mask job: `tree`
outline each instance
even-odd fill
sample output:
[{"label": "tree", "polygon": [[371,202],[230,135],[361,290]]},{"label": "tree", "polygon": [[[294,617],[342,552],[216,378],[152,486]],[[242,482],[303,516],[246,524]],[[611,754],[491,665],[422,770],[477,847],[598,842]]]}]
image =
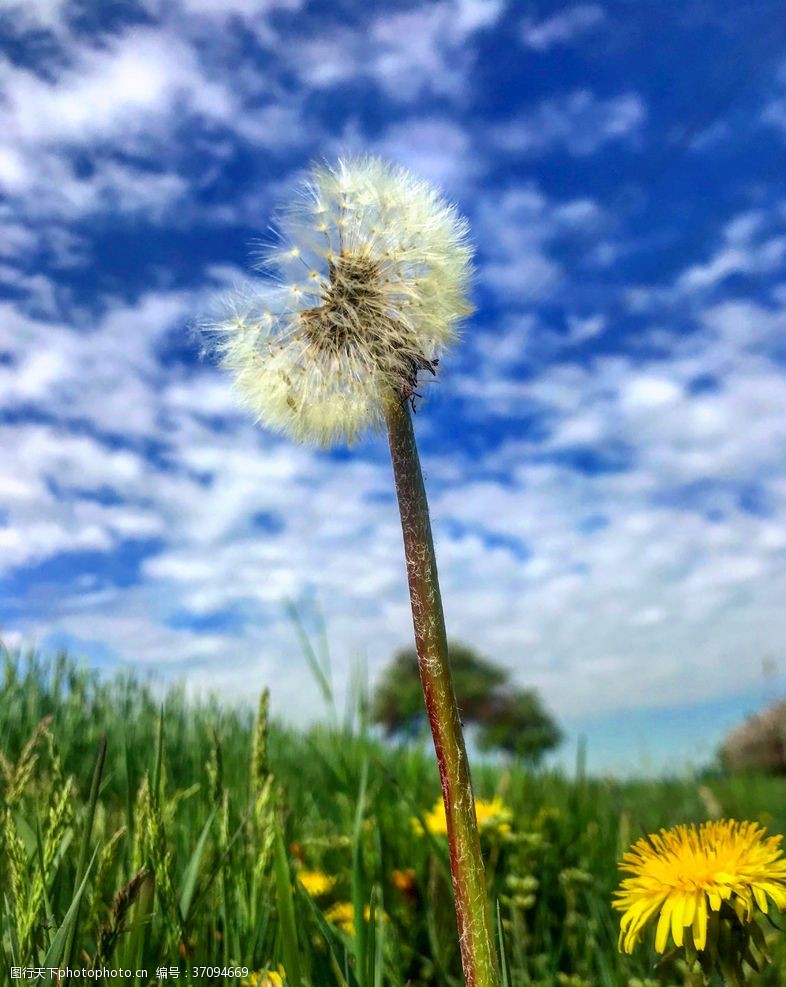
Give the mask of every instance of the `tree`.
[{"label": "tree", "polygon": [[482,722],[482,726],[478,734],[478,745],[481,750],[499,749],[510,755],[533,764],[538,763],[544,753],[558,746],[562,739],[562,732],[543,707],[537,694],[532,690],[516,690],[506,695],[495,697]]},{"label": "tree", "polygon": [[[479,725],[478,743],[482,750],[498,749],[535,763],[544,752],[556,746],[561,741],[561,733],[533,690],[520,690],[510,685],[507,671],[479,655],[473,648],[451,641],[449,651],[455,690],[463,722]],[[419,676],[417,653],[413,647],[398,651],[382,676],[373,698],[372,715],[375,722],[383,726],[387,735],[416,736],[426,728],[426,718]]]}]

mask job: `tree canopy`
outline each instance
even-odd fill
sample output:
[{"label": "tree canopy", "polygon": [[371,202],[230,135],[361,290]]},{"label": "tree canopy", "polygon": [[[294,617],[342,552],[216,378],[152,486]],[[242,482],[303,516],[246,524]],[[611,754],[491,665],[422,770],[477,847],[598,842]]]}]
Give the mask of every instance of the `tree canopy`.
[{"label": "tree canopy", "polygon": [[[457,642],[450,642],[449,652],[455,690],[463,722],[479,726],[477,738],[481,750],[500,750],[533,763],[537,762],[544,753],[558,745],[562,736],[558,727],[541,703],[536,691],[517,688],[510,684],[508,671],[481,656],[472,648]],[[388,736],[418,736],[426,729],[427,721],[419,675],[417,654],[414,648],[405,648],[397,652],[383,674],[373,696],[372,713],[374,721],[382,726]]]}]

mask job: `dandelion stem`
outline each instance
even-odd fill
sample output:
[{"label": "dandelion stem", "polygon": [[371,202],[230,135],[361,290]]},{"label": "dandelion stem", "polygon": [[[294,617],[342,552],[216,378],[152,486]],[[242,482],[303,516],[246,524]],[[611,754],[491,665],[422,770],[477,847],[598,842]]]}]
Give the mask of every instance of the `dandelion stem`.
[{"label": "dandelion stem", "polygon": [[456,912],[463,970],[467,987],[499,987],[499,976],[496,955],[494,950],[471,778],[449,661],[445,625],[427,500],[409,407],[405,396],[391,393],[385,404],[385,416],[402,525],[417,654],[423,691],[439,768],[446,815]]}]

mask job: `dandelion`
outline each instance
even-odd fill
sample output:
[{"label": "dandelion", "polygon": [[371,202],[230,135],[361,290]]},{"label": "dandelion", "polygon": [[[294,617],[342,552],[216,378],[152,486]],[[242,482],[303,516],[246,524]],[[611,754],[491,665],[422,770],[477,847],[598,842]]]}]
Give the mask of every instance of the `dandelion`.
[{"label": "dandelion", "polygon": [[324,915],[327,921],[336,926],[348,935],[353,937],[355,932],[354,919],[354,908],[351,902],[344,901],[333,903]]},{"label": "dandelion", "polygon": [[351,441],[368,429],[386,426],[400,513],[419,668],[443,790],[461,957],[467,987],[497,987],[499,982],[468,760],[452,680],[428,506],[410,412],[423,374],[435,375],[441,354],[457,338],[460,322],[473,310],[466,297],[472,270],[467,224],[434,188],[400,168],[371,157],[358,157],[315,168],[302,184],[297,199],[278,216],[279,243],[264,254],[264,267],[275,277],[265,285],[238,292],[210,329],[221,364],[233,374],[237,391],[263,425],[301,441],[327,446],[337,441]]},{"label": "dandelion", "polygon": [[297,879],[311,897],[321,897],[329,893],[334,887],[336,883],[336,877],[327,874],[320,870],[301,870],[297,872]]},{"label": "dandelion", "polygon": [[[499,796],[495,796],[492,800],[475,799],[474,804],[477,821],[480,831],[494,831],[502,833],[510,833],[512,815]],[[427,832],[432,835],[447,835],[447,818],[443,801],[439,799],[430,811],[424,814],[425,832],[421,821],[416,817],[412,817],[411,822],[414,832],[418,835],[423,835]]]},{"label": "dandelion", "polygon": [[[340,901],[333,903],[324,915],[327,920],[349,936],[355,936],[354,906],[351,902]],[[363,909],[364,920],[367,924],[371,918],[371,907],[367,902]],[[388,921],[388,915],[382,911],[381,916],[382,921]],[[378,918],[380,913],[376,913]]]},{"label": "dandelion", "polygon": [[340,439],[352,440],[369,427],[383,425],[385,402],[392,391],[414,395],[419,371],[435,372],[440,353],[456,339],[458,321],[472,311],[465,297],[471,271],[466,224],[430,185],[379,159],[369,157],[340,161],[336,167],[318,167],[300,187],[298,199],[279,214],[279,243],[263,254],[264,268],[276,276],[273,284],[242,290],[229,302],[229,311],[211,327],[222,365],[234,373],[237,391],[263,425],[301,440],[327,446]]},{"label": "dandelion", "polygon": [[490,801],[479,799],[475,800],[475,807],[478,824],[481,830],[487,829],[503,833],[509,832],[511,828],[510,821],[513,815],[498,796]]},{"label": "dandelion", "polygon": [[279,965],[278,971],[268,970],[256,971],[241,980],[241,987],[286,987],[286,976],[283,966]]},{"label": "dandelion", "polygon": [[[614,908],[622,912],[619,945],[621,951],[631,953],[642,937],[647,924],[658,915],[655,939],[655,949],[663,954],[670,936],[677,947],[688,946],[699,953],[706,951],[723,964],[737,966],[739,957],[722,956],[723,942],[744,954],[742,947],[748,945],[747,932],[759,943],[762,936],[754,920],[756,910],[767,915],[770,901],[780,910],[786,907],[786,861],[782,856],[780,835],[769,837],[757,823],[721,820],[703,823],[700,827],[681,825],[637,841],[623,857],[619,869],[633,876],[624,879],[615,895]],[[718,926],[721,920],[734,930],[729,938]]]}]

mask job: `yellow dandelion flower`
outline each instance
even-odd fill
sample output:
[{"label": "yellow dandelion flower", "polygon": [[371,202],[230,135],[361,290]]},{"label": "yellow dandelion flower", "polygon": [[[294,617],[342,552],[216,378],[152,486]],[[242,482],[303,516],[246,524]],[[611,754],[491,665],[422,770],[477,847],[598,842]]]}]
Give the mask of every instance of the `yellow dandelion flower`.
[{"label": "yellow dandelion flower", "polygon": [[[479,830],[484,831],[509,832],[511,828],[510,823],[512,815],[501,799],[497,796],[491,800],[475,799],[475,809]],[[433,835],[447,835],[447,820],[443,801],[439,798],[433,808],[423,816],[427,832]],[[414,832],[418,835],[425,835],[420,820],[414,816],[411,820]]]},{"label": "yellow dandelion flower", "polygon": [[443,801],[439,800],[434,805],[433,809],[423,814],[423,823],[425,823],[425,829],[419,818],[415,817],[411,817],[411,824],[415,833],[421,836],[427,833],[440,836],[447,835],[447,821]]},{"label": "yellow dandelion flower", "polygon": [[[351,902],[341,901],[333,904],[325,913],[325,917],[331,924],[335,925],[349,936],[354,936],[355,932],[354,915],[354,907]],[[371,910],[370,905],[366,903],[363,910],[365,922],[369,922],[371,915]],[[386,913],[382,912],[382,921],[388,921],[388,917]],[[376,917],[380,914],[377,910]]]},{"label": "yellow dandelion flower", "polygon": [[241,987],[286,987],[285,970],[280,964],[277,971],[269,970],[255,971],[241,981]]},{"label": "yellow dandelion flower", "polygon": [[717,913],[727,901],[741,923],[752,922],[755,907],[767,914],[769,898],[780,911],[786,906],[786,864],[780,848],[781,835],[766,837],[766,831],[756,823],[721,820],[703,823],[700,827],[681,825],[637,841],[623,857],[619,870],[634,875],[621,881],[612,906],[622,912],[619,945],[621,951],[631,953],[641,938],[648,922],[658,915],[655,943],[656,951],[664,953],[670,933],[677,947],[683,946],[685,930],[690,928],[693,946],[700,952],[707,947],[708,909]]},{"label": "yellow dandelion flower", "polygon": [[233,373],[238,394],[263,425],[303,441],[324,445],[352,439],[367,428],[382,426],[385,400],[390,391],[413,394],[419,371],[435,373],[439,355],[456,340],[458,323],[472,311],[466,297],[472,273],[467,224],[435,188],[399,167],[373,157],[355,157],[313,169],[289,207],[279,213],[277,228],[281,245],[265,253],[264,266],[271,277],[265,282],[242,289],[229,299],[219,317],[205,329],[213,336],[221,364]]},{"label": "yellow dandelion flower", "polygon": [[301,870],[297,872],[297,879],[311,897],[320,897],[329,893],[334,888],[337,878],[320,870]]},{"label": "yellow dandelion flower", "polygon": [[354,920],[354,909],[351,902],[336,902],[329,908],[325,914],[327,921],[336,926],[348,935],[353,936],[355,931]]},{"label": "yellow dandelion flower", "polygon": [[498,796],[489,801],[479,799],[475,799],[475,807],[478,824],[481,831],[485,829],[493,829],[499,832],[510,832],[510,822],[512,815],[510,811]]}]

